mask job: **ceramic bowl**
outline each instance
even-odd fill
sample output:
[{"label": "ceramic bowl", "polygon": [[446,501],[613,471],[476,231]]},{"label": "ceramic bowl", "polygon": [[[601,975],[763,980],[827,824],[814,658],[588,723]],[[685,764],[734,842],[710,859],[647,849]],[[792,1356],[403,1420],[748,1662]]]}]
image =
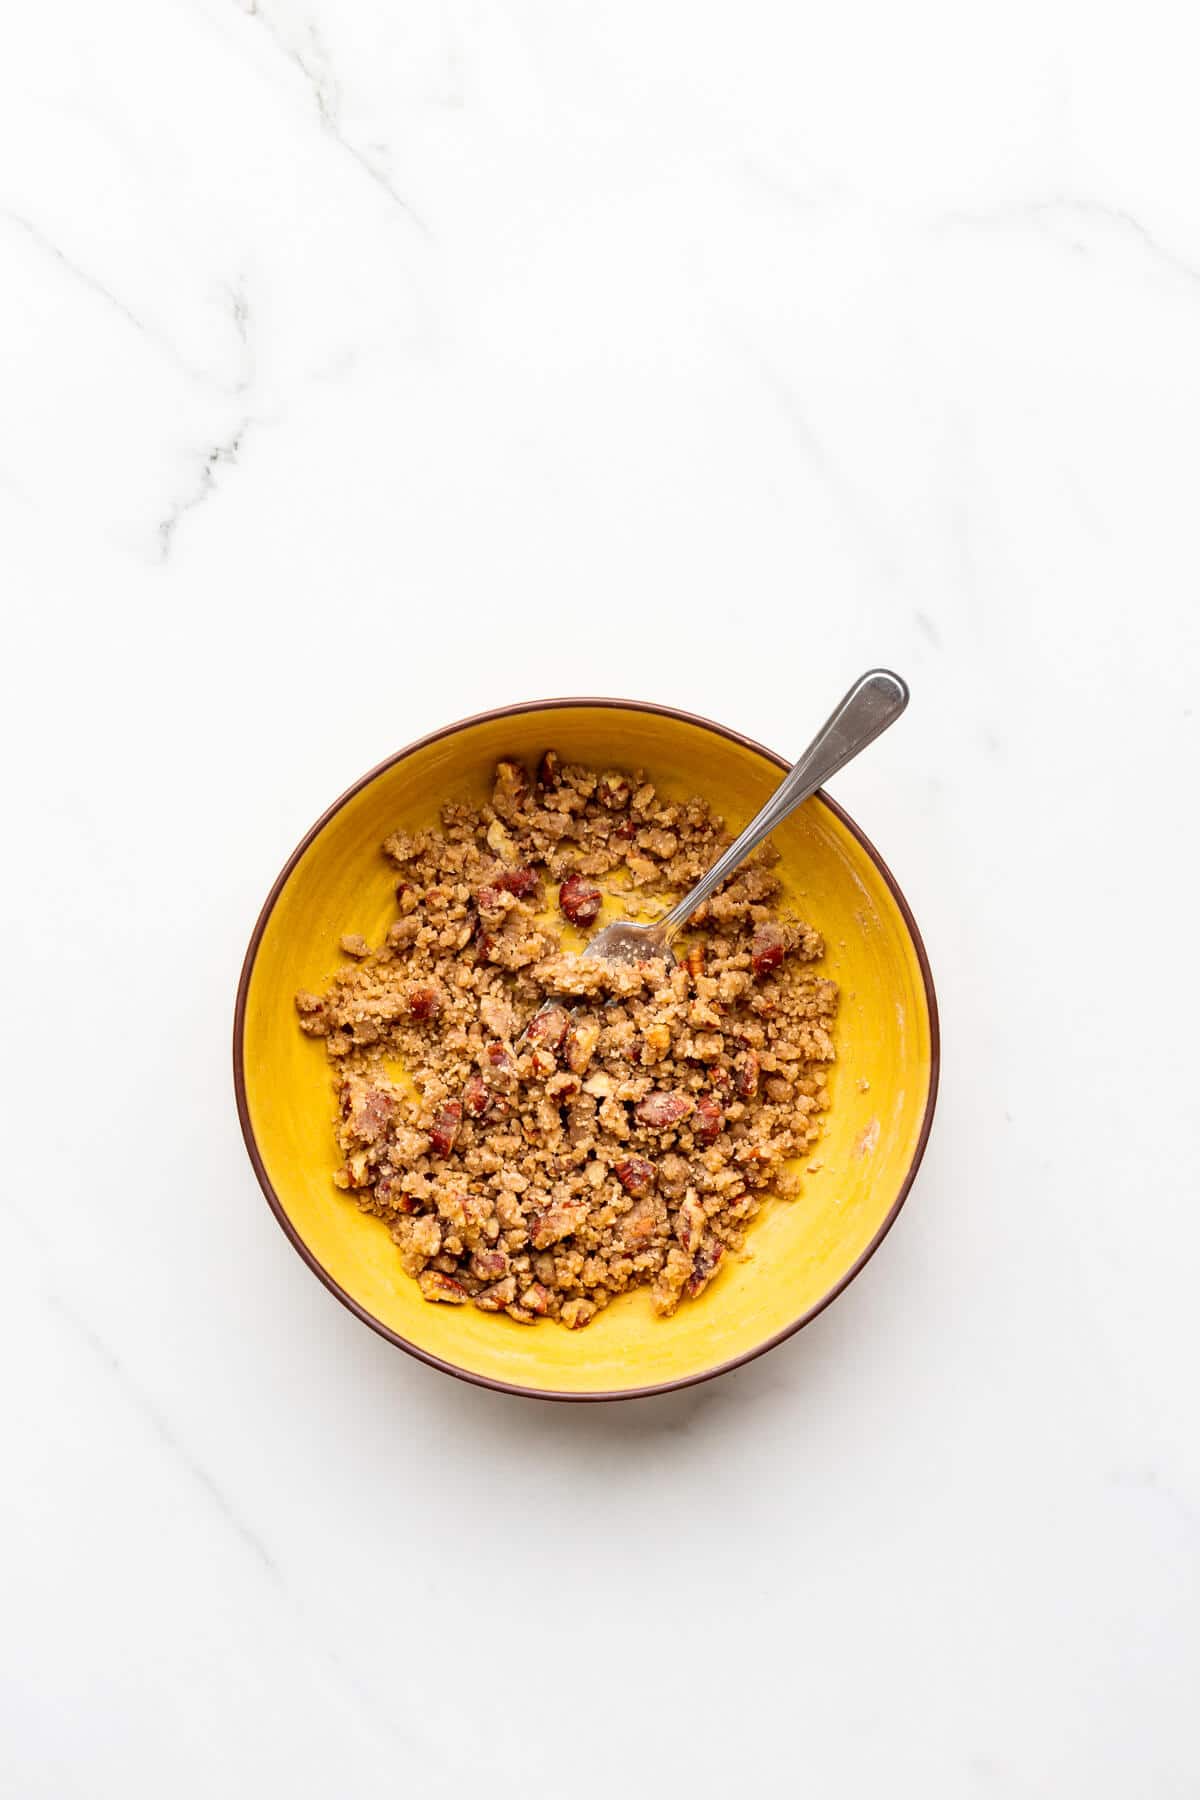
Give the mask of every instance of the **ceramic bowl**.
[{"label": "ceramic bowl", "polygon": [[402,750],[356,783],[313,826],[277,878],[254,929],[237,993],[234,1040],[235,1089],[245,1141],[260,1184],[283,1229],[315,1274],[357,1316],[398,1347],[447,1373],[506,1392],[565,1400],[609,1400],[663,1392],[718,1375],[780,1343],[811,1320],[845,1288],[884,1239],[910,1190],[930,1132],[939,1069],[936,1003],[927,957],[908,906],[878,853],[840,807],[821,793],[774,833],[787,902],[825,934],[825,972],[840,984],[841,1002],[826,1136],[812,1155],[798,1199],[771,1199],[749,1229],[745,1257],[732,1259],[712,1286],[668,1321],[654,1316],[646,1289],[617,1298],[582,1332],[423,1302],[384,1226],[333,1187],[332,1088],[324,1044],[300,1033],[292,1001],[297,988],[319,990],[339,965],[338,937],[349,930],[377,943],[394,915],[394,872],[378,848],[390,831],[432,824],[445,797],[484,798],[497,757],[513,753],[532,763],[549,744],[566,760],[642,767],[670,798],[702,793],[735,829],[751,817],[780,780],[785,761],[737,733],[671,708],[617,700],[570,698],[512,706],[449,726]]}]

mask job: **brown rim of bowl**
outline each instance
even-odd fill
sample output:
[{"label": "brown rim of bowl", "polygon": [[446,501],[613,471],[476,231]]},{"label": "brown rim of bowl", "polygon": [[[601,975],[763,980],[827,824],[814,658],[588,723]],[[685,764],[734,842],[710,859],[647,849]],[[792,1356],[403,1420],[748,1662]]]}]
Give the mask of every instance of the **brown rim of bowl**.
[{"label": "brown rim of bowl", "polygon": [[243,1057],[244,1022],[249,984],[261,938],[281,891],[302,854],[344,805],[380,774],[422,748],[478,724],[518,715],[582,707],[626,710],[660,715],[702,728],[758,754],[784,772],[791,766],[785,759],[746,736],[699,715],[658,703],[582,695],[521,702],[477,713],[426,735],[379,763],[344,792],[309,829],[276,878],[254,926],[240,975],[233,1024],[233,1075],[238,1114],[247,1151],[262,1191],[283,1231],[309,1268],[346,1308],[380,1336],[432,1368],[473,1385],[524,1398],[585,1403],[647,1398],[686,1388],[722,1376],[768,1352],[801,1330],[829,1306],[865,1267],[893,1225],[914,1182],[929,1139],[939,1086],[940,1036],[936,996],[927,953],[913,914],[893,874],[868,838],[837,802],[821,789],[817,796],[856,838],[887,883],[912,938],[921,972],[930,1023],[930,1084],[916,1148],[897,1197],[872,1240],[837,1284],[796,1321],[746,1352],[698,1373],[644,1387],[584,1392],[558,1391],[525,1386],[478,1374],[437,1357],[388,1328],[364,1308],[323,1267],[292,1224],[267,1174],[249,1117]]}]

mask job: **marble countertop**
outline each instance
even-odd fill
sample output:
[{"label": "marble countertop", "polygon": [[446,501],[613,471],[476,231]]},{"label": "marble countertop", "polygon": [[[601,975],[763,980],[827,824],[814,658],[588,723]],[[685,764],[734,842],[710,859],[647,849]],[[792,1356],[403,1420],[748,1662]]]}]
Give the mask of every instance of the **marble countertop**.
[{"label": "marble countertop", "polygon": [[[544,1],[66,0],[13,14],[0,73],[0,533],[4,572],[6,1263],[1,1792],[55,1800],[272,1793],[319,1796],[650,1792],[1184,1800],[1200,1783],[1194,1712],[1198,1540],[1195,813],[1200,396],[1200,117],[1193,93],[1197,28],[1183,8],[981,7]],[[893,1234],[855,1286],[798,1338],[729,1378],[672,1398],[606,1409],[515,1402],[445,1380],[366,1332],[306,1272],[262,1202],[236,1129],[227,1058],[233,991],[250,926],[276,870],[316,814],[366,767],[439,723],[506,700],[584,690],[659,699],[704,712],[794,754],[853,674],[875,661],[901,668],[915,696],[905,722],[832,786],[896,869],[925,932],[940,993],[945,1051],[940,1112],[921,1177]],[[597,625],[613,607],[637,614],[636,648]]]}]

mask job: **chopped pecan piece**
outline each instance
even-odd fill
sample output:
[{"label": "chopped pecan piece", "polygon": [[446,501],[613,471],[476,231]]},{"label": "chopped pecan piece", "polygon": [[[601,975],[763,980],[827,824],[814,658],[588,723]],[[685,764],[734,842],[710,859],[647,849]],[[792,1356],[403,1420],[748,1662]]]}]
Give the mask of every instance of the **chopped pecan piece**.
[{"label": "chopped pecan piece", "polygon": [[352,1091],[345,1093],[343,1108],[349,1130],[361,1143],[374,1144],[385,1134],[395,1115],[395,1098],[388,1090],[371,1086],[355,1091],[350,1084],[344,1084]]},{"label": "chopped pecan piece", "polygon": [[557,753],[552,749],[547,749],[543,754],[538,764],[537,773],[537,787],[542,790],[552,790],[558,786],[561,776],[561,764]]},{"label": "chopped pecan piece", "polygon": [[599,913],[602,901],[601,890],[581,875],[573,874],[560,885],[559,902],[562,911],[571,923],[580,926],[592,923]]},{"label": "chopped pecan piece", "polygon": [[600,1024],[593,1019],[583,1018],[572,1020],[567,1031],[565,1046],[565,1056],[568,1068],[577,1075],[582,1075],[587,1069],[600,1039]]},{"label": "chopped pecan piece", "polygon": [[656,1171],[653,1163],[639,1156],[632,1156],[615,1163],[614,1171],[624,1190],[636,1199],[647,1193],[654,1184]]},{"label": "chopped pecan piece", "polygon": [[480,919],[488,925],[494,925],[502,922],[507,908],[503,895],[505,891],[497,882],[490,882],[481,886],[475,893],[475,902]]},{"label": "chopped pecan piece", "polygon": [[607,809],[613,811],[622,811],[629,807],[632,796],[632,785],[624,774],[614,769],[603,773],[599,778],[596,789],[596,799]]},{"label": "chopped pecan piece", "polygon": [[723,1121],[723,1110],[719,1101],[714,1095],[706,1094],[701,1096],[696,1105],[696,1114],[692,1129],[697,1139],[702,1143],[711,1144],[719,1136]]},{"label": "chopped pecan piece", "polygon": [[375,1199],[396,1212],[406,1215],[413,1215],[420,1211],[420,1203],[416,1197],[402,1187],[399,1178],[392,1176],[379,1178],[375,1185]]},{"label": "chopped pecan piece", "polygon": [[760,1066],[759,1057],[753,1049],[747,1049],[737,1056],[734,1063],[734,1082],[737,1094],[743,1099],[752,1098],[757,1092]]},{"label": "chopped pecan piece", "polygon": [[529,1216],[528,1223],[531,1242],[535,1250],[543,1250],[571,1235],[583,1221],[588,1209],[586,1201],[570,1201],[554,1203],[543,1212],[534,1212]]},{"label": "chopped pecan piece", "polygon": [[755,978],[761,978],[779,966],[783,961],[786,945],[785,935],[778,923],[766,922],[755,928],[751,943],[751,960]]},{"label": "chopped pecan piece", "polygon": [[485,1311],[496,1311],[507,1310],[515,1300],[517,1283],[515,1276],[507,1275],[496,1283],[484,1289],[475,1296],[475,1306]]},{"label": "chopped pecan piece", "polygon": [[503,1043],[493,1042],[486,1047],[483,1079],[488,1089],[500,1092],[510,1092],[516,1084],[516,1064],[511,1053]]},{"label": "chopped pecan piece", "polygon": [[530,790],[529,776],[523,764],[512,758],[504,758],[497,762],[495,770],[492,800],[495,811],[510,824],[516,821]]},{"label": "chopped pecan piece", "polygon": [[541,1282],[534,1282],[521,1292],[519,1298],[521,1307],[529,1312],[539,1315],[544,1315],[548,1312],[550,1304],[550,1292]]},{"label": "chopped pecan piece", "polygon": [[452,1100],[444,1103],[436,1112],[430,1132],[430,1144],[435,1153],[442,1156],[448,1156],[453,1148],[460,1127],[463,1114],[463,1105],[458,1101]]},{"label": "chopped pecan piece", "polygon": [[431,1269],[426,1269],[417,1276],[418,1285],[424,1297],[427,1301],[463,1304],[470,1298],[468,1291],[464,1285],[452,1277]]},{"label": "chopped pecan piece", "polygon": [[526,1029],[526,1035],[529,1041],[552,1053],[558,1052],[567,1036],[571,1021],[566,1009],[556,1004],[543,1007],[536,1013]]},{"label": "chopped pecan piece", "polygon": [[660,1216],[651,1198],[644,1195],[620,1222],[619,1236],[622,1247],[631,1252],[642,1249],[653,1240],[660,1222]]},{"label": "chopped pecan piece", "polygon": [[462,1106],[465,1113],[472,1118],[480,1118],[486,1114],[492,1100],[482,1076],[476,1071],[470,1075],[464,1085],[462,1093]]},{"label": "chopped pecan piece", "polygon": [[682,1249],[693,1253],[701,1242],[706,1226],[706,1215],[695,1189],[689,1189],[676,1217],[675,1224],[675,1234]]},{"label": "chopped pecan piece", "polygon": [[334,1180],[338,1186],[348,1189],[361,1189],[371,1186],[373,1175],[366,1151],[360,1151],[349,1157],[344,1167],[335,1173]]},{"label": "chopped pecan piece", "polygon": [[695,1298],[709,1283],[716,1271],[725,1253],[725,1246],[712,1237],[702,1242],[697,1251],[692,1271],[685,1284],[685,1292],[689,1298]]},{"label": "chopped pecan piece", "polygon": [[653,1129],[665,1130],[672,1129],[693,1111],[694,1103],[690,1097],[676,1091],[655,1091],[645,1096],[635,1107],[635,1115],[639,1122]]},{"label": "chopped pecan piece", "polygon": [[511,836],[500,820],[496,819],[488,825],[485,836],[488,847],[501,861],[512,862],[516,854],[515,844]]},{"label": "chopped pecan piece", "polygon": [[408,1000],[408,1010],[413,1018],[424,1021],[437,1017],[442,1008],[442,999],[437,989],[431,986],[416,986],[409,991]]},{"label": "chopped pecan piece", "polygon": [[[471,1258],[471,1271],[480,1279],[489,1283],[500,1280],[509,1273],[510,1260],[505,1250],[488,1248],[476,1251]],[[507,1298],[512,1299],[516,1295],[511,1295]]]},{"label": "chopped pecan piece", "polygon": [[520,899],[526,899],[539,891],[540,881],[536,871],[527,865],[515,869],[503,871],[494,877],[494,886]]}]

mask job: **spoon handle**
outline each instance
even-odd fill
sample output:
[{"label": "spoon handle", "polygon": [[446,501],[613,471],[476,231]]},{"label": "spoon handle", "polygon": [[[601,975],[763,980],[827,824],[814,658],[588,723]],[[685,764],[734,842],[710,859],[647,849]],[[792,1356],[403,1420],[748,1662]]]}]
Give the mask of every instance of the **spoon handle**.
[{"label": "spoon handle", "polygon": [[891,671],[879,669],[865,673],[855,682],[773,795],[722,856],[660,923],[669,938],[679,929],[702,902],[744,861],[748,854],[819,787],[872,742],[901,715],[909,700],[909,690],[903,679]]}]

